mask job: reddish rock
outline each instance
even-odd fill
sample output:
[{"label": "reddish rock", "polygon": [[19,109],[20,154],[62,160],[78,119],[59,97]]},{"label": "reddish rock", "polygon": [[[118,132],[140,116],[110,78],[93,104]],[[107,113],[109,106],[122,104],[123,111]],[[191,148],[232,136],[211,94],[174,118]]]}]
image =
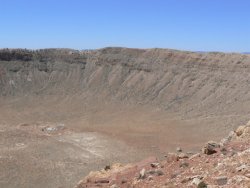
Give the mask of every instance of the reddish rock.
[{"label": "reddish rock", "polygon": [[[76,188],[93,187],[118,188],[125,188],[129,187],[138,188],[149,188],[153,187],[160,188],[173,187],[184,188],[193,186],[200,188],[210,187],[207,185],[215,186],[239,187],[249,187],[250,183],[249,167],[250,161],[250,139],[246,137],[247,134],[244,131],[241,135],[241,139],[234,138],[229,142],[223,146],[223,150],[216,142],[207,142],[206,147],[208,151],[200,154],[196,154],[190,157],[191,158],[180,157],[175,153],[168,153],[166,160],[162,161],[159,163],[155,157],[151,157],[135,164],[121,165],[116,165],[110,166],[110,169],[92,173],[79,183]],[[210,154],[211,151],[217,151],[214,153]],[[230,155],[230,153],[234,153],[234,155]]]}]

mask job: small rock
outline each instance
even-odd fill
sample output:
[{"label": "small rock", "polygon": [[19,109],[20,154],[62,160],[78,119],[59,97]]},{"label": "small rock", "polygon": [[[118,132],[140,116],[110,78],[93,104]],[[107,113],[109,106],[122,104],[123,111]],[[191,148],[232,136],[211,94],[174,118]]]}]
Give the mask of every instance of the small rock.
[{"label": "small rock", "polygon": [[247,126],[239,126],[235,131],[235,132],[237,136],[241,136],[243,134],[244,130],[246,127]]},{"label": "small rock", "polygon": [[232,151],[227,155],[230,157],[231,157],[237,154],[237,152],[236,151]]},{"label": "small rock", "polygon": [[100,178],[100,179],[95,180],[95,183],[99,183],[104,184],[109,183],[109,180],[104,178]]},{"label": "small rock", "polygon": [[44,129],[49,132],[55,131],[58,130],[54,127],[48,127]]},{"label": "small rock", "polygon": [[213,141],[209,141],[206,145],[202,150],[203,153],[209,155],[211,155],[217,152],[216,149],[217,148],[221,147],[220,146],[220,145]]},{"label": "small rock", "polygon": [[250,173],[245,174],[246,177],[249,178],[250,178]]},{"label": "small rock", "polygon": [[194,178],[191,183],[191,184],[199,186],[197,185],[203,180],[201,180],[198,178]]},{"label": "small rock", "polygon": [[181,162],[180,167],[185,168],[189,166],[189,163],[185,162]]},{"label": "small rock", "polygon": [[201,181],[197,186],[197,188],[207,188],[207,184],[205,182]]},{"label": "small rock", "polygon": [[110,186],[110,188],[119,188],[116,184],[112,184],[114,185]]},{"label": "small rock", "polygon": [[248,169],[248,166],[244,164],[245,165],[242,165],[236,168],[236,171],[240,172],[241,171]]},{"label": "small rock", "polygon": [[156,168],[160,166],[160,164],[158,163],[152,163],[150,164],[152,168]]},{"label": "small rock", "polygon": [[168,163],[173,162],[174,162],[179,160],[178,155],[174,153],[168,153],[165,157],[167,158],[167,162],[170,162]]},{"label": "small rock", "polygon": [[155,174],[158,176],[160,176],[164,175],[163,171],[159,170],[155,170]]},{"label": "small rock", "polygon": [[146,171],[144,167],[140,172],[139,177],[139,179],[145,179],[146,175]]},{"label": "small rock", "polygon": [[106,165],[104,169],[106,171],[110,170],[111,169],[110,165]]},{"label": "small rock", "polygon": [[184,153],[180,153],[178,156],[178,159],[181,159],[188,158],[188,155]]},{"label": "small rock", "polygon": [[56,127],[57,130],[61,130],[65,129],[65,125],[60,123],[60,125],[59,123]]},{"label": "small rock", "polygon": [[250,126],[250,120],[249,120],[246,125],[246,126]]},{"label": "small rock", "polygon": [[154,175],[155,174],[155,170],[151,170],[147,171],[147,174]]},{"label": "small rock", "polygon": [[231,131],[227,137],[222,139],[220,143],[220,146],[224,146],[225,145],[231,141],[234,136],[235,138],[236,133],[233,131]]},{"label": "small rock", "polygon": [[224,168],[224,164],[222,163],[218,163],[215,165],[217,170],[219,170],[223,168]]},{"label": "small rock", "polygon": [[177,175],[178,174],[174,173],[172,175],[171,173],[170,179],[173,179],[177,177]]},{"label": "small rock", "polygon": [[198,153],[193,155],[188,159],[192,160],[193,159],[201,156],[200,153]]},{"label": "small rock", "polygon": [[205,177],[202,176],[200,175],[197,175],[190,177],[192,179],[197,178],[201,180]]},{"label": "small rock", "polygon": [[217,142],[213,141],[209,141],[208,143],[207,141],[207,145],[209,145],[215,148],[219,148],[220,146]]},{"label": "small rock", "polygon": [[185,179],[181,180],[181,183],[186,183],[190,181],[192,179],[190,177],[186,177],[188,178],[183,178]]},{"label": "small rock", "polygon": [[190,183],[197,186],[197,188],[207,188],[207,184],[205,182],[198,178],[194,178],[192,182]]},{"label": "small rock", "polygon": [[18,126],[25,127],[30,126],[30,124],[24,123],[23,123]]},{"label": "small rock", "polygon": [[182,148],[178,147],[176,149],[177,152],[182,152]]},{"label": "small rock", "polygon": [[151,170],[147,172],[147,174],[160,176],[165,174],[163,173],[164,172],[158,169],[156,170]]},{"label": "small rock", "polygon": [[150,181],[153,180],[153,176],[148,176],[148,180]]},{"label": "small rock", "polygon": [[127,183],[127,180],[125,179],[124,178],[121,182],[122,184]]},{"label": "small rock", "polygon": [[23,143],[16,143],[16,146],[19,147],[24,147],[26,145]]},{"label": "small rock", "polygon": [[226,155],[227,153],[227,149],[223,147],[224,148],[220,148],[222,149],[220,150],[223,155]]},{"label": "small rock", "polygon": [[248,178],[244,176],[236,175],[238,176],[234,176],[232,181],[234,181],[238,183],[242,183],[244,181],[249,181],[249,178]]},{"label": "small rock", "polygon": [[220,186],[227,184],[228,178],[225,176],[218,176],[220,177],[216,177],[215,180],[216,184]]},{"label": "small rock", "polygon": [[235,136],[235,132],[234,131],[230,131],[229,136],[228,134],[229,141]]}]

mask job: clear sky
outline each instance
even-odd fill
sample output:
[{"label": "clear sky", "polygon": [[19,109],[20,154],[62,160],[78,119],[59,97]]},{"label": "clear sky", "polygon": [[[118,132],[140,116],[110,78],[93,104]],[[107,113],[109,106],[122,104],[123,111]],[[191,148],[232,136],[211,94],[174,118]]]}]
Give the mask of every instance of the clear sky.
[{"label": "clear sky", "polygon": [[31,49],[44,48],[64,48],[87,49],[100,48],[108,46],[117,46],[143,48],[169,48],[185,50],[202,51],[212,51],[243,52],[250,51],[250,0],[0,0],[0,48],[27,48]]}]

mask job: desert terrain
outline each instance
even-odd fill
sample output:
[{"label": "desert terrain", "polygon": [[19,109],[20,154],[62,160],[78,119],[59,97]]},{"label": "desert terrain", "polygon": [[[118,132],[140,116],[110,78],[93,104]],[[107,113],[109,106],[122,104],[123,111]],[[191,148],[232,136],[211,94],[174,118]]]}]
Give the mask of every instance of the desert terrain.
[{"label": "desert terrain", "polygon": [[190,152],[196,152],[209,140],[218,141],[240,125],[246,124],[250,118],[250,55],[246,54],[208,52],[203,53],[161,49],[104,48],[96,50],[48,49],[34,51],[21,49],[0,49],[0,187],[11,188],[16,187],[25,188],[34,187],[63,188],[73,187],[92,170],[97,170],[117,162],[122,163],[134,163],[152,155],[162,159],[167,152],[175,151],[176,147],[181,147]]}]

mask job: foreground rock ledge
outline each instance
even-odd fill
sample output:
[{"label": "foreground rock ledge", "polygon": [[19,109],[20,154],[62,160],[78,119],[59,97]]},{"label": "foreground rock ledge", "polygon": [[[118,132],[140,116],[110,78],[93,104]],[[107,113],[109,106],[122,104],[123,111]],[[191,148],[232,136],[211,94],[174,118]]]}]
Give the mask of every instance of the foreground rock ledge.
[{"label": "foreground rock ledge", "polygon": [[102,171],[92,172],[82,180],[81,180],[75,188],[97,187],[124,188],[130,187],[139,188],[143,187],[147,188],[156,187],[166,188],[177,187],[225,187],[250,188],[250,128],[249,123],[245,126],[241,126],[237,129],[229,134],[229,136],[223,139],[219,144],[211,141],[206,144],[200,153],[193,154],[177,153],[167,153],[165,161],[158,161],[155,157],[151,157],[138,163],[125,165],[117,164],[105,167]]}]

